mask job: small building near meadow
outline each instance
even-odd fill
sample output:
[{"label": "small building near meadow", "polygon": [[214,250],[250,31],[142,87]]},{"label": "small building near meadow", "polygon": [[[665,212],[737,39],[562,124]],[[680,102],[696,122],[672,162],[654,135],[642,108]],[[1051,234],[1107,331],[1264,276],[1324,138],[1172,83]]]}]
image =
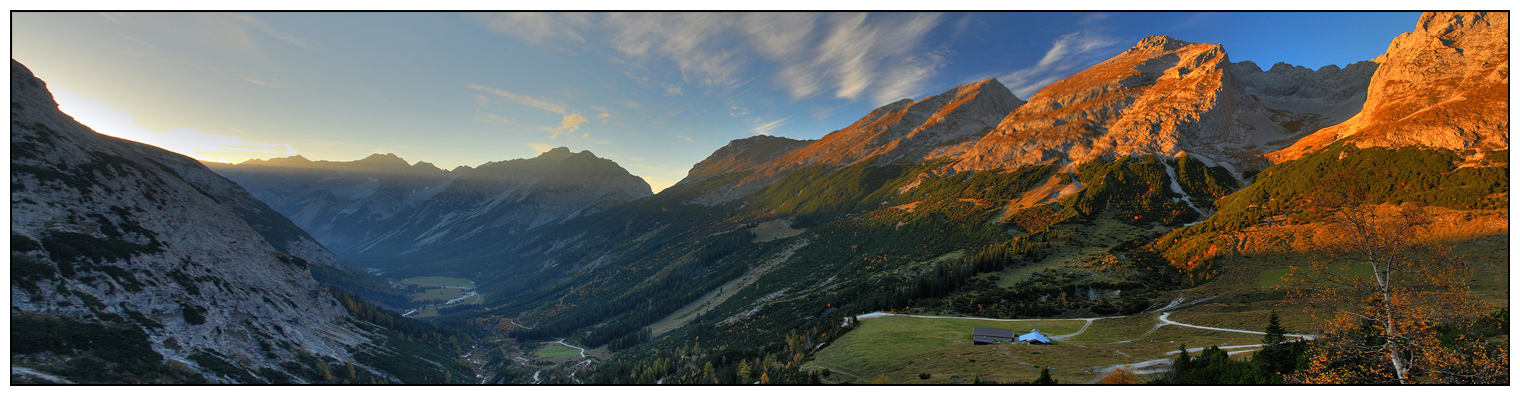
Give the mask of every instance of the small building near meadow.
[{"label": "small building near meadow", "polygon": [[1043,344],[1050,344],[1051,340],[1043,334],[1039,332],[1037,328],[1031,330],[1031,332],[1018,337],[1018,342],[1025,343],[1036,345]]},{"label": "small building near meadow", "polygon": [[996,342],[1013,342],[1017,337],[1016,333],[1012,330],[973,327],[973,338],[974,344],[990,344]]}]

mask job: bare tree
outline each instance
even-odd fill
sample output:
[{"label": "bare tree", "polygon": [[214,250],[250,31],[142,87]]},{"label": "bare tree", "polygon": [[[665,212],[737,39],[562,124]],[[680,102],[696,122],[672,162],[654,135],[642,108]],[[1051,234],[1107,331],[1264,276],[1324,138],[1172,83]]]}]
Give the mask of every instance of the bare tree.
[{"label": "bare tree", "polygon": [[[1334,314],[1325,330],[1329,336],[1316,342],[1310,369],[1299,372],[1295,379],[1311,383],[1439,383],[1452,376],[1474,376],[1473,367],[1452,364],[1452,350],[1442,347],[1435,325],[1473,315],[1481,304],[1472,299],[1466,283],[1471,273],[1465,262],[1451,255],[1447,247],[1421,243],[1432,222],[1431,215],[1422,207],[1409,202],[1396,208],[1367,204],[1367,190],[1352,171],[1323,181],[1321,189],[1309,195],[1308,200],[1327,222],[1330,238],[1319,243],[1325,257],[1311,261],[1310,266],[1293,266],[1287,278],[1290,288],[1289,301],[1307,307],[1329,308]],[[1371,266],[1371,276],[1353,269],[1355,265]],[[1507,382],[1507,351],[1502,362]],[[1497,375],[1491,368],[1476,370]]]}]

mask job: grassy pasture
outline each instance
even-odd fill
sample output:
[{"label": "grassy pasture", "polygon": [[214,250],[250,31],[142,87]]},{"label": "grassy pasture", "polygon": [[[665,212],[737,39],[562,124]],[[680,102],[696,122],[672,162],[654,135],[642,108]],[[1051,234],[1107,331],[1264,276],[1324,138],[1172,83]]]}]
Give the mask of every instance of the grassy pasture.
[{"label": "grassy pasture", "polygon": [[[1329,271],[1338,276],[1350,276],[1368,279],[1372,279],[1373,275],[1373,271],[1370,264],[1360,263],[1336,263],[1330,265]],[[1290,273],[1290,268],[1270,268],[1261,271],[1258,282],[1258,287],[1267,288],[1274,287],[1287,286],[1284,277]]]},{"label": "grassy pasture", "polygon": [[570,356],[580,356],[580,351],[576,349],[566,347],[558,343],[546,343],[545,346],[538,350],[537,354],[541,357],[548,358]]},{"label": "grassy pasture", "polygon": [[754,236],[751,243],[767,242],[790,237],[801,234],[806,229],[794,229],[790,227],[792,221],[785,219],[779,219],[764,222],[759,224],[751,230]]},{"label": "grassy pasture", "polygon": [[[818,353],[814,364],[833,370],[832,380],[866,384],[883,373],[897,384],[932,384],[971,383],[975,377],[1001,382],[1028,381],[1036,378],[1042,368],[1050,367],[1054,378],[1064,383],[1081,383],[1096,379],[1107,366],[1169,357],[1168,353],[1186,345],[1191,348],[1212,346],[1260,344],[1261,335],[1195,329],[1170,325],[1157,328],[1159,314],[1153,313],[1126,317],[1095,320],[1083,333],[1052,345],[973,345],[970,339],[970,326],[1014,329],[1021,332],[1038,325],[1042,331],[1054,335],[1071,334],[1082,328],[1083,321],[1072,320],[1044,320],[1024,322],[1002,322],[956,319],[931,319],[894,316],[864,320],[860,326]],[[918,378],[921,373],[931,374],[928,380]]]},{"label": "grassy pasture", "polygon": [[[968,362],[963,357],[971,355],[984,355],[993,350],[1009,351],[1026,350],[1039,354],[1038,348],[1049,347],[1020,345],[973,346],[971,340],[971,327],[980,327],[1010,329],[1022,334],[1036,327],[1048,335],[1060,335],[1074,333],[1085,324],[1079,320],[1052,320],[1002,321],[891,316],[861,321],[861,327],[851,332],[817,354],[817,365],[831,368],[847,376],[853,375],[863,379],[853,379],[852,382],[867,382],[877,374],[888,373],[892,377],[912,378],[918,382],[916,369],[931,366],[942,367],[946,370]],[[979,361],[989,364],[998,360],[989,355]],[[928,383],[947,383],[950,379],[947,375],[940,380]],[[968,375],[965,382],[971,382]]]}]

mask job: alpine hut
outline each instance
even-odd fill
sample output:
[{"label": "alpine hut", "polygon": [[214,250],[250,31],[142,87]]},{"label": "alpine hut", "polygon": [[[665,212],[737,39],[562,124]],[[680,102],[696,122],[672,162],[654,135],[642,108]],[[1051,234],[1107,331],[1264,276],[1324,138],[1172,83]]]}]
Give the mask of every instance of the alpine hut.
[{"label": "alpine hut", "polygon": [[1018,342],[1036,345],[1045,344],[1050,344],[1051,340],[1043,334],[1036,328],[1031,330],[1031,332],[1018,337]]},{"label": "alpine hut", "polygon": [[997,329],[973,327],[973,341],[975,345],[991,344],[997,342],[1012,342],[1018,337],[1013,330]]}]

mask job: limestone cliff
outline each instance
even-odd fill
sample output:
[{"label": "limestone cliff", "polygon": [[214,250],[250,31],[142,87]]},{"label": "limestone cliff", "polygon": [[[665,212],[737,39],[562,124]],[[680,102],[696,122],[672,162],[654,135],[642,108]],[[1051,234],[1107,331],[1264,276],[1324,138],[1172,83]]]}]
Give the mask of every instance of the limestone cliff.
[{"label": "limestone cliff", "polygon": [[1323,129],[1287,148],[1270,154],[1272,161],[1281,162],[1299,158],[1305,153],[1339,140],[1349,140],[1360,146],[1400,147],[1414,145],[1451,149],[1508,150],[1509,90],[1508,13],[1425,13],[1419,20],[1414,31],[1402,34],[1393,40],[1386,53],[1374,61],[1380,64],[1368,87],[1366,103],[1357,115],[1344,123]]}]

